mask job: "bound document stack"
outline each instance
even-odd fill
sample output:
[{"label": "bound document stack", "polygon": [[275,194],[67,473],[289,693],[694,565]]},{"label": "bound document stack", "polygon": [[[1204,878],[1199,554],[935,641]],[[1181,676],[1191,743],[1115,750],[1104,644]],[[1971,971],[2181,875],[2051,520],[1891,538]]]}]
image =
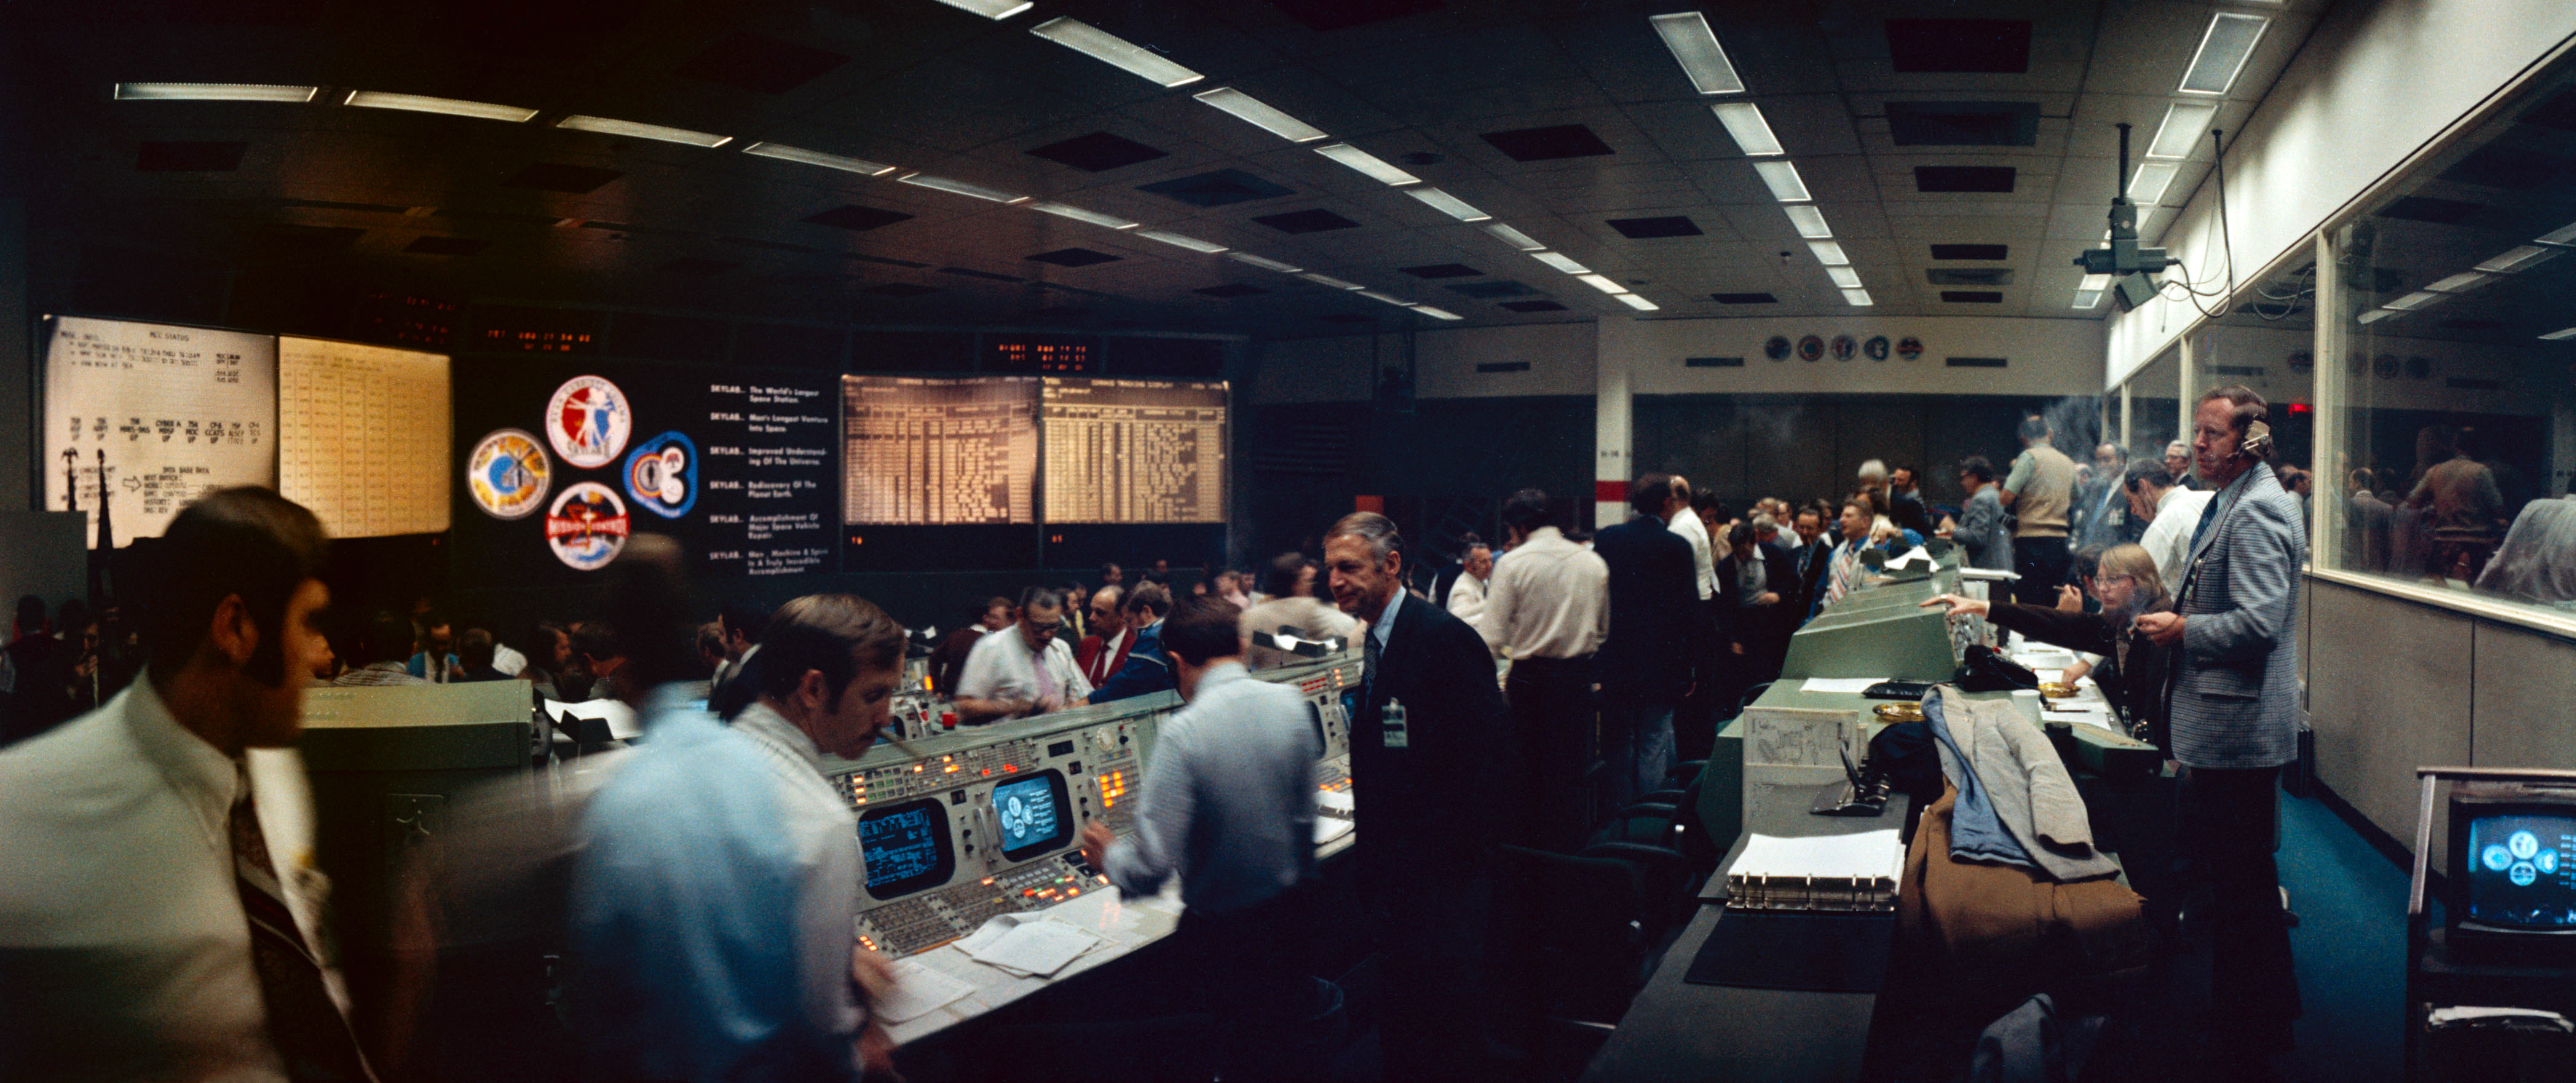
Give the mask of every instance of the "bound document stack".
[{"label": "bound document stack", "polygon": [[1785,838],[1753,834],[1727,875],[1728,907],[1741,910],[1875,912],[1893,911],[1904,854],[1897,829],[1849,834]]}]

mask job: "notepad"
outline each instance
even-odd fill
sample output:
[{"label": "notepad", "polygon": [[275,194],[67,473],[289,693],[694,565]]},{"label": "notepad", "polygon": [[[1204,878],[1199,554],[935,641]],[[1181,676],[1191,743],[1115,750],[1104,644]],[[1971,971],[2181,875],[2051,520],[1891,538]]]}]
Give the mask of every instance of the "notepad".
[{"label": "notepad", "polygon": [[974,987],[968,983],[912,960],[898,960],[892,966],[895,982],[892,994],[872,1007],[873,1014],[890,1025],[906,1023],[962,998],[974,992]]},{"label": "notepad", "polygon": [[993,917],[977,933],[957,942],[957,947],[975,960],[1015,975],[1049,977],[1077,958],[1103,943],[1099,936],[1068,924],[1035,915],[1011,914]]},{"label": "notepad", "polygon": [[1892,908],[1904,855],[1897,829],[1892,828],[1851,834],[1789,837],[1753,834],[1728,872],[1729,906],[1737,909],[1878,911]]}]

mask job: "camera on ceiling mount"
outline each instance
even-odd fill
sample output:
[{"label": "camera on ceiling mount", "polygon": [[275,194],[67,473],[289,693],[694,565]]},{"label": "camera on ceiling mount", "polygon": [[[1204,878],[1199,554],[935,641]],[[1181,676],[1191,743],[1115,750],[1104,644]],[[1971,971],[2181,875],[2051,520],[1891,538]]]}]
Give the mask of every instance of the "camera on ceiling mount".
[{"label": "camera on ceiling mount", "polygon": [[2113,275],[2112,295],[2121,312],[2131,311],[2155,296],[2159,287],[2151,276],[2159,274],[2175,262],[2162,248],[2140,248],[2138,241],[2138,207],[2127,197],[2126,186],[2129,169],[2129,123],[2116,124],[2120,139],[2115,194],[2109,214],[2109,247],[2084,251],[2073,262],[2088,274]]}]

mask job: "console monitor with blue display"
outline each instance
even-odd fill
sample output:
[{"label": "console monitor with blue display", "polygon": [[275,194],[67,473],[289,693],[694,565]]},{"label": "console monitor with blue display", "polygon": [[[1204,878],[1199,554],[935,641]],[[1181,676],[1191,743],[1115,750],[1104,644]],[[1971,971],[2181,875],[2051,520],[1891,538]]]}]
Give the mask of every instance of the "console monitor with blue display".
[{"label": "console monitor with blue display", "polygon": [[1036,858],[1071,842],[1077,822],[1069,805],[1064,775],[1051,769],[1027,777],[997,785],[991,790],[995,817],[1000,832],[999,845],[1005,859],[1016,862]]},{"label": "console monitor with blue display", "polygon": [[2449,921],[2456,933],[2485,936],[2576,938],[2576,791],[2518,785],[2462,784],[2455,789],[2451,806],[2450,874],[2453,893]]},{"label": "console monitor with blue display", "polygon": [[935,797],[869,810],[860,816],[857,829],[863,857],[866,891],[872,899],[887,900],[947,883],[956,867],[945,810]]}]

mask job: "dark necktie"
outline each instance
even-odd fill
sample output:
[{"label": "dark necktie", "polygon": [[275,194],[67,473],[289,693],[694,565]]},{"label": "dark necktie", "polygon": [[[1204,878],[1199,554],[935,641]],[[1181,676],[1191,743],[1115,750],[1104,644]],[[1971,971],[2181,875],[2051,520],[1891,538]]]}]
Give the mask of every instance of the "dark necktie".
[{"label": "dark necktie", "polygon": [[301,933],[286,902],[261,830],[246,773],[241,780],[241,795],[231,811],[230,829],[238,892],[248,920],[253,960],[264,1000],[270,1035],[291,1080],[372,1080],[349,1023],[327,991],[320,962]]},{"label": "dark necktie", "polygon": [[2210,529],[2219,510],[2220,498],[2214,494],[2206,503],[2194,530],[2188,552],[2193,553],[2198,552],[2202,541]]},{"label": "dark necktie", "polygon": [[[1382,651],[1379,639],[1376,635],[1373,626],[1365,626],[1359,631],[1363,642],[1363,665],[1362,704],[1364,709],[1369,702],[1380,668]],[[1389,604],[1400,604],[1400,600]]]}]

